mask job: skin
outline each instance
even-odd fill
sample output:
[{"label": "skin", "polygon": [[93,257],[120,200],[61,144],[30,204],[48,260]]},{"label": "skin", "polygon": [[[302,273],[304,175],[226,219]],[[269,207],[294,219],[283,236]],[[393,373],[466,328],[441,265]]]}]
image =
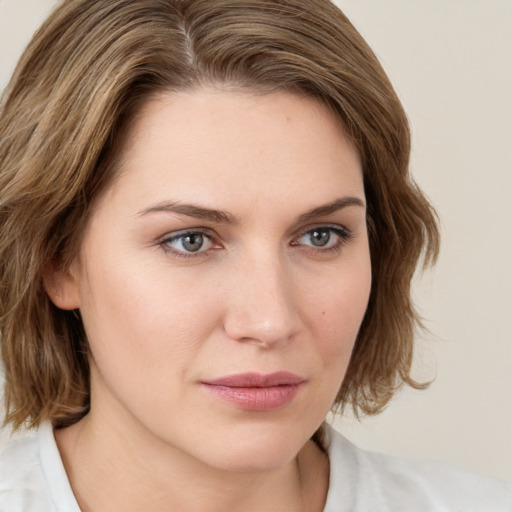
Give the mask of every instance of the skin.
[{"label": "skin", "polygon": [[[80,253],[69,270],[46,278],[46,289],[57,307],[80,310],[91,347],[91,412],[80,422],[55,434],[75,494],[83,511],[115,510],[132,511],[322,511],[328,487],[328,457],[309,439],[323,421],[341,384],[368,301],[371,279],[363,181],[359,156],[338,122],[323,104],[285,91],[262,95],[212,89],[162,95],[149,101],[133,123],[122,150],[118,176],[98,200],[87,226]],[[305,380],[291,402],[271,411],[246,411],[205,391],[202,381],[251,371],[264,374],[287,370]],[[199,250],[186,252],[190,240],[203,243]],[[192,239],[179,237],[185,231]]]}]

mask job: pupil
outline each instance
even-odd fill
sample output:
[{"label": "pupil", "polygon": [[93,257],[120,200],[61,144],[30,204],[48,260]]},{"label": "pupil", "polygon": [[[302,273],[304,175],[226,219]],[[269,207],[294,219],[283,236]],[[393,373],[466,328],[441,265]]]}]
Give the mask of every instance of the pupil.
[{"label": "pupil", "polygon": [[323,231],[313,231],[312,236],[312,241],[313,245],[318,246],[323,246],[327,244],[329,242],[330,238],[330,232],[325,230]]},{"label": "pupil", "polygon": [[191,252],[195,252],[201,249],[203,245],[204,241],[203,239],[203,235],[199,233],[191,234],[183,237],[183,246],[186,250]]}]

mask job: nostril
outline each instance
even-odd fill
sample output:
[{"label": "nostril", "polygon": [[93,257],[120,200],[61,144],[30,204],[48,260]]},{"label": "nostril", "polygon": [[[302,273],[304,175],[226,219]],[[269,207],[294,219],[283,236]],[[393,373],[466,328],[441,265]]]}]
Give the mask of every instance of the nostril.
[{"label": "nostril", "polygon": [[[297,298],[288,282],[286,269],[276,266],[274,260],[270,261],[266,258],[260,258],[256,261],[252,260],[252,265],[247,265],[254,270],[248,275],[232,275],[229,286],[229,301],[224,312],[224,329],[229,338],[241,342],[257,345],[262,349],[266,350],[289,341],[296,331],[300,322],[296,304]],[[267,262],[264,266],[263,261]]]}]

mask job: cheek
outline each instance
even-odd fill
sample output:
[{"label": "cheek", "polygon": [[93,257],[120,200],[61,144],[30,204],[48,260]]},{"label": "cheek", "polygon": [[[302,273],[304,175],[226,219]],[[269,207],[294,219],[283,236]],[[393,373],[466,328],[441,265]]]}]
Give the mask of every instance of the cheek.
[{"label": "cheek", "polygon": [[[140,373],[146,383],[148,371],[154,372],[154,377],[169,380],[170,375],[182,376],[186,369],[185,362],[194,358],[218,320],[218,312],[214,299],[203,294],[199,285],[192,286],[189,281],[175,273],[167,272],[163,275],[150,265],[130,265],[129,261],[123,263],[118,260],[115,266],[105,258],[94,267],[87,277],[83,295],[82,314],[92,353],[98,366],[105,369],[105,373],[126,374],[126,368],[130,368],[130,373],[135,379]],[[109,269],[108,273],[101,268]]]},{"label": "cheek", "polygon": [[315,288],[310,286],[308,296],[308,308],[312,313],[309,318],[313,330],[323,333],[317,339],[326,341],[327,345],[333,350],[338,350],[354,342],[367,308],[371,285],[371,274],[369,265],[360,264],[349,272],[342,271],[334,272],[330,279],[324,281],[324,286]]},{"label": "cheek", "polygon": [[307,295],[303,292],[307,299],[307,309],[311,313],[305,316],[309,325],[309,329],[313,337],[318,359],[321,363],[322,381],[327,394],[334,400],[345,375],[359,330],[367,308],[371,285],[371,271],[369,255],[363,251],[359,258],[347,263],[345,267],[334,270],[329,279],[323,280],[324,285],[320,287],[309,286]]}]

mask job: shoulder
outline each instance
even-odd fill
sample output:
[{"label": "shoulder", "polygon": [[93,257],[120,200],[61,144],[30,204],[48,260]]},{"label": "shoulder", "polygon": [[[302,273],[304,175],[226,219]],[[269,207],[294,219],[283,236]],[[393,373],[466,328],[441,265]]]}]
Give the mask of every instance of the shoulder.
[{"label": "shoulder", "polygon": [[0,452],[0,512],[23,511],[33,512],[46,511],[54,510],[48,507],[44,508],[44,503],[50,503],[39,458],[38,435],[34,432],[22,438],[8,443]]},{"label": "shoulder", "polygon": [[79,510],[71,490],[54,437],[52,426],[48,423],[42,425],[38,431],[31,432],[26,436],[7,444],[0,452],[0,512],[74,512]]},{"label": "shoulder", "polygon": [[353,512],[412,510],[418,512],[512,512],[512,484],[489,478],[478,476],[443,463],[423,461],[412,461],[359,449],[329,427],[326,434],[328,451],[331,468],[329,493],[325,512]]}]

